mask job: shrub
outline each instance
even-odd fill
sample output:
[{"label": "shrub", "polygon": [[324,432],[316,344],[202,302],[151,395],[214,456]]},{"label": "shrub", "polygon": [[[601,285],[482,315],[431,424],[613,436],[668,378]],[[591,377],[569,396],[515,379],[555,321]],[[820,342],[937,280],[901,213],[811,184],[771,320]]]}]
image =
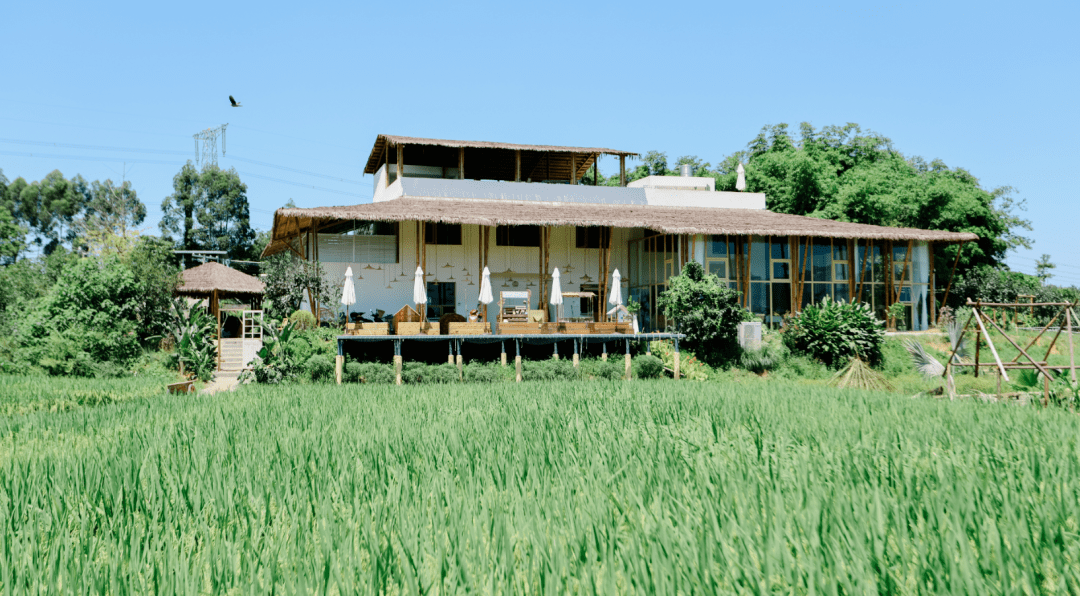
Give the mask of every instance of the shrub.
[{"label": "shrub", "polygon": [[449,364],[429,365],[422,363],[411,362],[404,364],[402,374],[403,382],[409,384],[444,384],[455,383],[459,381],[459,373],[457,368],[453,365]]},{"label": "shrub", "polygon": [[881,345],[885,337],[882,322],[875,317],[869,305],[835,301],[827,297],[819,303],[807,305],[800,313],[788,319],[782,333],[784,343],[791,351],[815,358],[833,368],[846,365],[853,357],[858,357],[876,366],[881,363],[882,357]]},{"label": "shrub", "polygon": [[659,296],[657,303],[669,320],[673,321],[677,330],[686,335],[684,342],[686,348],[694,352],[709,364],[714,366],[734,359],[738,354],[737,334],[738,324],[748,318],[749,312],[740,305],[740,293],[727,287],[714,275],[705,273],[701,264],[691,261],[684,266],[681,275],[669,278],[668,289]]},{"label": "shrub", "polygon": [[589,378],[611,380],[617,380],[623,378],[624,374],[624,364],[622,358],[613,358],[607,361],[591,358],[582,360],[580,366],[580,374],[582,377]]},{"label": "shrub", "polygon": [[572,362],[564,359],[556,360],[547,360],[527,361],[523,362],[523,379],[531,381],[544,381],[575,380],[580,378],[578,370],[574,368]]},{"label": "shrub", "polygon": [[662,360],[655,356],[642,354],[634,357],[632,365],[634,374],[637,378],[648,379],[652,379],[661,377],[664,371],[664,364]]},{"label": "shrub", "polygon": [[[688,380],[703,381],[709,378],[711,372],[710,367],[695,356],[694,352],[682,349],[680,355],[680,373],[681,377]],[[659,357],[666,368],[674,370],[674,345],[668,341],[654,341],[649,344],[651,352]]]},{"label": "shrub", "polygon": [[325,355],[317,354],[307,359],[305,364],[305,368],[312,381],[328,381],[334,378],[334,364],[332,360]]},{"label": "shrub", "polygon": [[778,345],[770,343],[766,343],[757,349],[749,350],[744,350],[740,357],[739,363],[742,368],[759,375],[775,369],[782,365],[789,354],[782,344]]},{"label": "shrub", "polygon": [[314,316],[310,311],[301,309],[293,312],[289,317],[289,321],[296,324],[299,330],[306,330],[316,327],[316,321]]},{"label": "shrub", "polygon": [[464,365],[464,376],[465,382],[478,383],[495,383],[505,381],[505,375],[500,369],[502,368],[500,364],[484,364],[483,363],[469,363]]},{"label": "shrub", "polygon": [[350,382],[357,382],[369,384],[393,384],[396,380],[396,375],[392,365],[382,364],[374,362],[348,362],[345,367],[344,380]]}]

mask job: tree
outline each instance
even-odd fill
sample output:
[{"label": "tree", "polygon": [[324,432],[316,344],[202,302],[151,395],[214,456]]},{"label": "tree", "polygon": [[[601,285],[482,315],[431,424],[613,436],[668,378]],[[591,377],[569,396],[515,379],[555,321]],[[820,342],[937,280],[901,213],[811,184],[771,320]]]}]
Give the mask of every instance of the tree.
[{"label": "tree", "polygon": [[64,243],[70,244],[77,236],[77,229],[73,224],[88,202],[89,186],[81,176],[77,176],[71,180],[67,180],[59,170],[54,170],[41,180],[28,185],[24,183],[18,198],[18,204],[15,215],[19,223],[25,223],[34,236],[33,243],[42,247],[43,253],[48,254]]},{"label": "tree", "polygon": [[130,182],[126,181],[118,186],[108,179],[103,182],[94,181],[90,186],[90,197],[84,214],[77,224],[80,234],[92,251],[98,254],[105,252],[123,253],[128,251],[138,236],[137,228],[146,218],[146,207],[138,198]]},{"label": "tree", "polygon": [[1056,264],[1052,263],[1048,254],[1043,254],[1038,260],[1036,264],[1036,276],[1042,284],[1045,284],[1053,275],[1051,271],[1056,268]]},{"label": "tree", "polygon": [[235,169],[223,170],[213,165],[206,166],[200,174],[189,161],[173,179],[174,192],[162,202],[163,215],[160,226],[163,233],[179,237],[175,244],[182,250],[225,250],[232,259],[245,259],[251,256],[255,236],[250,224],[249,208],[246,192],[246,185],[242,183]]},{"label": "tree", "polygon": [[701,264],[691,260],[684,266],[681,274],[668,280],[668,289],[659,296],[657,303],[668,320],[673,322],[679,332],[686,334],[685,345],[706,363],[715,366],[738,356],[737,329],[738,323],[745,320],[748,311],[740,305],[741,294],[722,283],[716,275],[706,274]]},{"label": "tree", "polygon": [[[981,240],[965,248],[959,266],[960,273],[982,265],[1000,266],[1007,251],[1020,246],[1030,247],[1030,240],[1021,233],[1031,229],[1030,223],[1015,213],[1023,209],[1023,201],[1014,198],[1011,186],[985,190],[972,174],[961,168],[951,168],[939,160],[928,162],[918,157],[907,158],[893,148],[891,139],[851,123],[817,129],[803,122],[796,142],[785,123],[764,127],[745,149],[725,157],[711,173],[717,180],[717,190],[735,190],[736,168],[740,162],[745,164],[748,191],[765,193],[771,211],[862,223],[977,233]],[[949,272],[957,246],[938,251],[938,272]]]},{"label": "tree", "polygon": [[309,290],[321,304],[332,304],[335,287],[326,277],[320,262],[309,263],[289,252],[283,252],[271,256],[263,261],[262,272],[265,276],[264,307],[270,317],[280,319],[288,316],[299,308],[305,297],[305,290]]},{"label": "tree", "polygon": [[209,165],[200,173],[199,181],[203,200],[195,214],[201,227],[195,231],[196,241],[204,248],[227,251],[230,259],[246,259],[251,256],[255,234],[250,225],[250,212],[246,192],[247,187],[240,179],[235,169],[222,170],[215,165]]},{"label": "tree", "polygon": [[26,228],[19,225],[15,218],[14,210],[15,204],[9,197],[8,190],[10,186],[8,179],[4,175],[0,168],[0,265],[7,265],[16,261],[19,254],[25,247]]}]

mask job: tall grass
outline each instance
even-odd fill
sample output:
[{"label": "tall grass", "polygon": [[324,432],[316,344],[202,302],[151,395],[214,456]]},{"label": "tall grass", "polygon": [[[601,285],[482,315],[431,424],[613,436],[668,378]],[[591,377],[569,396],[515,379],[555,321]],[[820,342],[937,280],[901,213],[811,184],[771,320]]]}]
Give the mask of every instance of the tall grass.
[{"label": "tall grass", "polygon": [[698,383],[597,381],[570,383],[419,386],[249,387],[224,395],[148,399],[58,413],[36,412],[0,418],[0,587],[6,593],[374,593],[602,593],[1075,593],[1080,587],[1080,460],[1077,417],[1058,410],[929,400],[779,383],[747,388]]}]

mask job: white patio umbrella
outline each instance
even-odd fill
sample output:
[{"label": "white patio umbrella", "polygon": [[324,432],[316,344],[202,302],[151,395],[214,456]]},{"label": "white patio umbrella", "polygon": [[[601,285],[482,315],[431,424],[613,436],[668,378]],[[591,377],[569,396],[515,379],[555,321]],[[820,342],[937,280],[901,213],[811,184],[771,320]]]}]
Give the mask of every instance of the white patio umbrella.
[{"label": "white patio umbrella", "polygon": [[740,162],[737,168],[737,176],[736,189],[739,191],[743,191],[746,189],[745,170],[742,163]]},{"label": "white patio umbrella", "polygon": [[346,270],[341,303],[346,306],[346,323],[349,319],[349,312],[351,305],[355,304],[356,300],[354,284],[352,274],[351,266]]},{"label": "white patio umbrella", "polygon": [[561,287],[561,281],[559,269],[555,268],[552,274],[552,288],[549,303],[556,307],[556,321],[558,318],[559,310],[563,303],[564,302]]},{"label": "white patio umbrella", "polygon": [[487,317],[486,306],[494,301],[491,285],[490,272],[489,268],[485,266],[482,273],[482,278],[479,295],[479,302],[485,305],[485,320]]},{"label": "white patio umbrella", "polygon": [[613,305],[621,305],[623,301],[621,290],[621,275],[617,269],[615,269],[612,275],[612,280],[611,289],[609,292],[608,302]]},{"label": "white patio umbrella", "polygon": [[[427,303],[427,295],[426,286],[424,278],[424,273],[421,267],[418,266],[415,273],[413,300],[417,307],[418,313],[420,309],[420,305]],[[420,313],[422,318],[424,317],[424,313]]]}]

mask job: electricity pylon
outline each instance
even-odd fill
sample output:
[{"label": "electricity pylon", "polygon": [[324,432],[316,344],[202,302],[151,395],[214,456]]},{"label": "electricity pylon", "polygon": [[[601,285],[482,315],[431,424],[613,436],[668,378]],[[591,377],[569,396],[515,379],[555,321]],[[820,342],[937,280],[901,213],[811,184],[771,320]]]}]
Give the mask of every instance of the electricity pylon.
[{"label": "electricity pylon", "polygon": [[218,156],[218,140],[220,136],[221,155],[224,155],[226,148],[226,127],[229,125],[226,123],[217,128],[207,129],[193,135],[195,140],[196,158],[196,166],[210,164],[217,166]]}]

